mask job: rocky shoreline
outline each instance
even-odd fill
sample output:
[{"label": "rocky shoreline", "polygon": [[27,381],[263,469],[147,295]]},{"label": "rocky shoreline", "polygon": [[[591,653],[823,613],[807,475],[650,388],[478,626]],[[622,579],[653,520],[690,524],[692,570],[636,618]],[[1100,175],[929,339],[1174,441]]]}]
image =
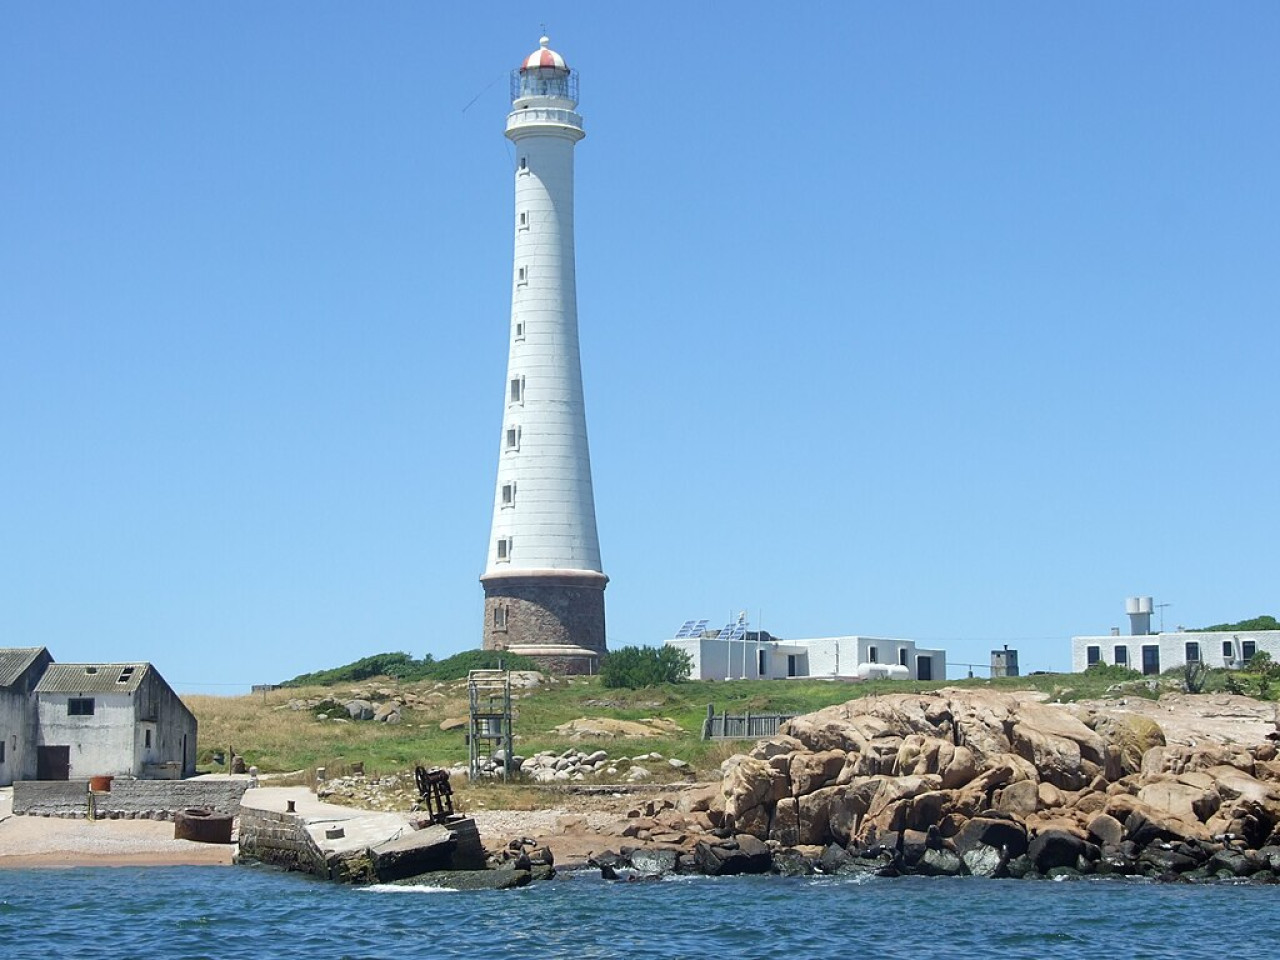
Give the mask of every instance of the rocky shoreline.
[{"label": "rocky shoreline", "polygon": [[636,812],[629,835],[643,842],[592,858],[606,877],[642,877],[666,874],[909,875],[1044,878],[1105,875],[1188,881],[1227,880],[1280,881],[1280,764],[1274,713],[1262,738],[1247,744],[1236,740],[1249,724],[1230,724],[1213,735],[1171,743],[1148,711],[1126,709],[1124,701],[1090,707],[1045,704],[1033,695],[947,688],[933,693],[872,696],[794,719],[776,736],[725,762],[719,789],[657,801]]}]

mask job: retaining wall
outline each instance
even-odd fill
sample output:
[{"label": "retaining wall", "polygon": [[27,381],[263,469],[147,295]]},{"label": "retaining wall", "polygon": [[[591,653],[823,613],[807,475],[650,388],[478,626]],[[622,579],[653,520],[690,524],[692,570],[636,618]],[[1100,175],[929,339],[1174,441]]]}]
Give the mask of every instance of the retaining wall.
[{"label": "retaining wall", "polygon": [[[248,785],[246,781],[201,780],[183,781],[115,780],[110,792],[93,793],[95,817],[102,819],[171,819],[173,813],[187,808],[202,808],[233,816],[239,814],[241,799]],[[88,780],[67,781],[19,781],[14,784],[14,815],[57,817],[88,817],[89,811]]]},{"label": "retaining wall", "polygon": [[326,879],[330,878],[330,868],[325,856],[309,833],[303,820],[295,815],[243,806],[240,813],[239,852],[241,859],[253,859],[289,870],[304,872]]}]

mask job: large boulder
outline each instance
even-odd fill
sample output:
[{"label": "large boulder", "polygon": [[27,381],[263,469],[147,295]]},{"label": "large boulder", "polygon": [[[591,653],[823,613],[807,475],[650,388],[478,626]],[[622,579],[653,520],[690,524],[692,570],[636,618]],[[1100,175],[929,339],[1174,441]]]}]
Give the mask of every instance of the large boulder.
[{"label": "large boulder", "polygon": [[811,793],[835,780],[845,764],[846,754],[838,750],[829,750],[816,753],[791,753],[788,771],[792,795],[798,797]]},{"label": "large boulder", "polygon": [[1019,705],[1011,736],[1013,752],[1034,764],[1041,779],[1064,789],[1075,790],[1082,788],[1103,771],[1106,760],[1105,744],[1099,736],[1073,715],[1040,703],[1024,702]]},{"label": "large boulder", "polygon": [[986,847],[1006,850],[1011,858],[1019,856],[1027,851],[1028,841],[1026,829],[1021,823],[1012,819],[982,817],[972,819],[966,822],[954,839],[956,850],[963,855],[980,847]]},{"label": "large boulder", "polygon": [[1114,769],[1108,769],[1108,778],[1112,780],[1141,771],[1144,756],[1152,747],[1165,747],[1166,740],[1163,730],[1154,720],[1141,714],[1125,712],[1119,713],[1096,714],[1092,725],[1095,733],[1099,735],[1108,748],[1114,748]]},{"label": "large boulder", "polygon": [[739,831],[762,837],[766,835],[774,805],[789,794],[789,783],[786,776],[773,768],[768,762],[739,754],[726,762],[722,787],[725,814]]},{"label": "large boulder", "polygon": [[744,874],[761,874],[769,872],[772,862],[772,855],[767,845],[751,835],[737,835],[731,840],[722,841],[714,844],[703,842],[698,843],[693,854],[700,872],[712,876],[722,876]]},{"label": "large boulder", "polygon": [[1040,874],[1047,874],[1052,869],[1066,867],[1077,868],[1082,860],[1096,859],[1097,849],[1075,834],[1062,829],[1051,829],[1043,832],[1030,840],[1027,851],[1028,856]]},{"label": "large boulder", "polygon": [[1204,822],[1216,813],[1221,805],[1221,799],[1212,779],[1204,774],[1190,773],[1177,777],[1163,776],[1142,786],[1137,795],[1140,801],[1155,809],[1182,819]]}]

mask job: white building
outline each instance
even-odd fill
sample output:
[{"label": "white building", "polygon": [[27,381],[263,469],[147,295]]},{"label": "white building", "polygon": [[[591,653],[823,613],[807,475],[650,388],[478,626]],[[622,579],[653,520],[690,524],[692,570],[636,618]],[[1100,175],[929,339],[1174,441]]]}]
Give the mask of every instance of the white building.
[{"label": "white building", "polygon": [[1096,663],[1124,666],[1150,676],[1184,666],[1189,662],[1200,662],[1210,668],[1242,669],[1258,651],[1264,651],[1280,662],[1280,630],[1244,631],[1196,631],[1150,632],[1150,618],[1153,606],[1151,597],[1128,598],[1126,606],[1130,622],[1130,633],[1124,636],[1116,628],[1108,635],[1072,637],[1072,671],[1081,672]]},{"label": "white building", "polygon": [[487,564],[481,579],[485,595],[484,647],[532,655],[547,668],[560,673],[593,673],[598,656],[606,651],[604,593],[608,580],[602,570],[596,523],[579,350],[574,243],[574,147],[585,136],[577,105],[577,76],[543,36],[539,46],[512,75],[512,109],[507,118],[506,135],[515,145],[514,249],[507,371],[503,387],[503,417]]},{"label": "white building", "polygon": [[692,659],[692,676],[698,679],[778,679],[795,678],[868,679],[883,678],[929,680],[946,680],[946,656],[944,650],[919,647],[913,640],[856,636],[787,640],[778,640],[765,633],[746,632],[742,619],[717,633],[702,630],[700,625],[686,624],[681,630],[685,635],[666,640],[665,644],[685,651]]},{"label": "white building", "polygon": [[138,778],[176,778],[195,774],[197,723],[193,714],[150,663],[49,664],[34,689],[37,739],[37,780],[81,779],[101,775],[131,776]]}]

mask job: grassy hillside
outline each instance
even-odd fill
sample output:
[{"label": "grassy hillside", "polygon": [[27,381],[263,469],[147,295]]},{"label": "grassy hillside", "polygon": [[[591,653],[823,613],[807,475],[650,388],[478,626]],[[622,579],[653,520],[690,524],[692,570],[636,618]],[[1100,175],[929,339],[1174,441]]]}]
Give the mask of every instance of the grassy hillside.
[{"label": "grassy hillside", "polygon": [[[447,765],[468,759],[463,730],[441,731],[441,720],[467,716],[466,681],[404,681],[384,677],[327,686],[300,686],[244,697],[193,696],[184,698],[199,719],[199,763],[209,769],[212,754],[233,748],[263,772],[309,769],[322,765],[336,771],[359,760],[369,773],[388,773],[417,765]],[[893,692],[913,692],[947,686],[946,682],[883,681],[850,683],[810,680],[774,681],[693,681],[635,690],[604,689],[597,677],[554,681],[533,690],[516,692],[516,751],[527,756],[541,749],[601,748],[614,757],[654,751],[686,760],[701,772],[709,772],[742,744],[702,743],[699,733],[709,703],[719,712],[802,713],[863,696]],[[1105,671],[1095,674],[1045,674],[1023,678],[951,681],[951,686],[981,686],[999,689],[1036,689],[1063,701],[1100,696],[1129,675]],[[677,722],[682,734],[648,739],[570,741],[554,733],[555,727],[582,716],[631,720],[663,716]],[[311,709],[294,709],[289,704],[321,698],[404,701],[401,724],[319,719]],[[1147,692],[1141,684],[1129,694]]]}]

